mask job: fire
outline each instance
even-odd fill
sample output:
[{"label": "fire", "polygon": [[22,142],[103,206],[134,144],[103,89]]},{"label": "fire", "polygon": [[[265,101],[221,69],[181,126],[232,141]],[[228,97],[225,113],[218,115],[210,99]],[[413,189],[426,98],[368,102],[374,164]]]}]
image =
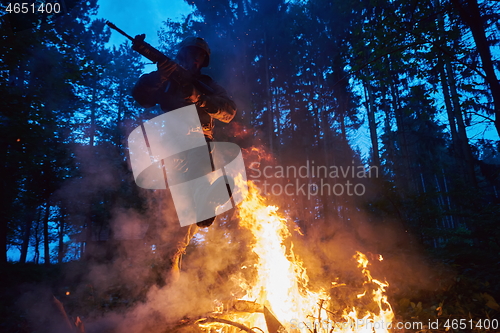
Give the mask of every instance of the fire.
[{"label": "fire", "polygon": [[[356,296],[360,299],[368,298],[375,304],[370,311],[357,309],[354,305],[347,309],[335,309],[339,314],[343,312],[342,318],[334,320],[328,293],[324,290],[310,290],[308,276],[302,260],[294,252],[293,244],[290,240],[291,234],[286,221],[278,212],[278,207],[267,205],[256,186],[249,181],[249,191],[245,200],[238,207],[240,226],[249,230],[253,234],[252,250],[258,259],[255,265],[256,281],[239,280],[241,286],[247,292],[243,300],[263,305],[265,309],[250,314],[238,313],[226,318],[249,327],[258,327],[255,332],[273,330],[269,333],[284,332],[313,332],[322,333],[345,332],[374,332],[378,333],[389,332],[388,327],[395,316],[385,294],[388,284],[373,278],[367,267],[369,262],[364,254],[357,252],[355,256],[364,279],[365,292]],[[224,330],[220,324],[209,323],[202,326],[210,327],[210,332],[223,332]],[[282,326],[270,328],[268,311]],[[346,285],[335,282],[331,282],[332,287],[341,287]]]},{"label": "fire", "polygon": [[293,243],[289,250],[283,244],[284,240],[288,239],[291,235],[284,218],[280,217],[276,206],[267,206],[254,185],[250,183],[249,193],[246,199],[239,208],[239,217],[241,226],[250,230],[254,236],[253,251],[259,258],[259,262],[256,267],[258,280],[247,293],[246,298],[268,306],[285,327],[295,322],[311,321],[307,317],[309,311],[317,307],[320,299],[326,299],[327,295],[323,292],[313,293],[307,289],[309,281],[301,260],[295,256],[293,249]]},{"label": "fire", "polygon": [[344,316],[352,325],[351,330],[345,331],[346,332],[377,332],[375,333],[389,332],[389,329],[394,317],[391,305],[384,294],[388,286],[387,282],[382,282],[376,279],[373,279],[370,272],[367,268],[369,262],[365,255],[357,251],[355,257],[358,263],[358,267],[362,269],[362,273],[365,277],[364,285],[368,285],[372,284],[378,288],[369,287],[366,289],[373,289],[368,293],[365,289],[364,293],[357,295],[358,298],[370,297],[370,299],[376,304],[376,308],[379,310],[378,313],[372,312],[367,313],[364,317],[360,318],[358,316],[358,311],[353,307],[350,312],[344,311]]}]

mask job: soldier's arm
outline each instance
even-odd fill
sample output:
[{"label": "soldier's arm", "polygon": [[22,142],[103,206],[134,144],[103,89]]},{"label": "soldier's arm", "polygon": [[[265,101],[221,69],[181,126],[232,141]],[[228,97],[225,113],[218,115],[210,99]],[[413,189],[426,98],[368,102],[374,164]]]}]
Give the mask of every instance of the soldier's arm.
[{"label": "soldier's arm", "polygon": [[163,84],[164,84],[158,71],[155,71],[148,74],[145,74],[141,76],[135,85],[132,90],[132,95],[135,100],[143,107],[147,108],[152,107],[159,103],[159,94],[161,90]]},{"label": "soldier's arm", "polygon": [[228,123],[233,119],[236,113],[236,105],[229,96],[224,88],[212,80],[209,85],[214,91],[214,93],[209,95],[204,95],[200,96],[200,100],[197,104],[203,108],[213,118],[223,122]]}]

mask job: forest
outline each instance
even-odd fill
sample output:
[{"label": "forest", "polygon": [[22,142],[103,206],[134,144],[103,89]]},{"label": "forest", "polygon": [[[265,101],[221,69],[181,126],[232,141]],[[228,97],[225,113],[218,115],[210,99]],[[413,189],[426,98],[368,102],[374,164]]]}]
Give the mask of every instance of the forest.
[{"label": "forest", "polygon": [[[396,317],[399,321],[466,320],[468,325],[447,330],[451,332],[500,332],[476,323],[500,321],[500,288],[498,284],[500,265],[500,2],[491,0],[289,0],[186,0],[193,12],[179,21],[167,20],[158,32],[160,45],[152,45],[174,59],[177,44],[188,36],[202,36],[211,47],[211,64],[203,71],[225,87],[239,108],[231,124],[216,123],[215,141],[235,142],[243,150],[248,181],[254,183],[269,205],[278,206],[294,233],[295,251],[305,259],[311,280],[335,276],[360,287],[353,269],[346,264],[357,250],[383,259],[371,266],[373,275],[390,282],[387,293]],[[115,332],[110,326],[119,327],[116,317],[147,302],[154,288],[162,290],[165,260],[161,255],[161,243],[165,241],[165,192],[142,189],[135,184],[129,160],[127,138],[131,130],[163,112],[158,106],[144,109],[131,97],[131,89],[141,75],[151,69],[147,59],[131,49],[130,41],[114,47],[108,44],[112,31],[103,19],[95,19],[99,1],[63,0],[61,12],[24,14],[7,11],[7,3],[2,3],[0,58],[1,193],[0,210],[0,332],[53,332],[41,310],[52,294],[62,301],[69,316],[87,319],[87,332]],[[217,257],[225,239],[232,254],[241,259],[219,263],[197,277],[210,286],[210,295],[223,294],[222,287],[239,265],[252,259],[239,251],[248,246],[235,209],[218,217],[216,225],[201,232],[183,258],[187,272],[203,257]],[[350,297],[346,288],[330,289],[330,296],[343,305]],[[127,332],[164,332],[146,325]],[[404,332],[445,332],[443,326],[433,330],[429,327]]]}]

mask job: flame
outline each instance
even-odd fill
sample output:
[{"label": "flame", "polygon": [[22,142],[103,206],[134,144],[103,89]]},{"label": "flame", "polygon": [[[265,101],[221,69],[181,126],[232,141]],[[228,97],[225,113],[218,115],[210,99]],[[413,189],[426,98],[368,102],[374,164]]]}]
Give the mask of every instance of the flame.
[{"label": "flame", "polygon": [[[367,267],[369,263],[365,255],[359,252],[354,256],[363,275],[365,292],[357,295],[358,299],[367,300],[374,304],[369,311],[353,306],[339,311],[342,315],[334,322],[328,293],[324,290],[311,290],[309,286],[309,278],[303,262],[295,253],[286,219],[279,214],[278,207],[267,205],[264,198],[259,194],[259,189],[250,181],[248,185],[249,190],[246,198],[240,205],[238,210],[240,226],[249,230],[253,236],[251,247],[258,260],[253,267],[242,266],[241,270],[251,268],[255,269],[255,281],[239,280],[240,286],[247,292],[243,300],[264,304],[271,311],[288,333],[303,332],[331,333],[336,332],[374,332],[378,333],[389,332],[388,327],[395,316],[385,294],[388,284],[373,278]],[[265,319],[261,313],[245,314],[231,314],[230,319],[250,327],[259,327],[254,331],[267,331]],[[212,324],[207,324],[211,331],[224,332],[223,327]],[[344,287],[343,283],[331,282],[331,287]]]},{"label": "flame", "polygon": [[307,289],[309,280],[302,261],[294,253],[292,244],[288,250],[284,244],[284,240],[290,238],[291,234],[287,226],[285,219],[278,215],[278,208],[274,206],[267,206],[254,185],[250,182],[249,193],[246,199],[239,208],[240,225],[252,232],[254,239],[252,246],[254,252],[258,257],[256,268],[258,280],[247,292],[247,300],[255,300],[259,303],[268,305],[282,324],[286,327],[297,321],[306,321],[308,313],[303,310],[316,308],[319,301],[327,298],[326,292],[313,293]]},{"label": "flame", "polygon": [[344,317],[351,325],[351,329],[344,332],[377,332],[375,333],[389,332],[394,316],[391,305],[389,303],[386,295],[384,295],[387,287],[389,286],[387,282],[382,282],[376,279],[373,279],[370,272],[367,268],[369,262],[365,255],[358,251],[354,257],[358,263],[358,269],[360,267],[365,278],[364,284],[370,291],[369,293],[366,289],[364,293],[357,295],[358,299],[366,297],[373,301],[378,312],[369,312],[362,318],[359,317],[359,312],[353,307],[350,312],[344,311]]}]

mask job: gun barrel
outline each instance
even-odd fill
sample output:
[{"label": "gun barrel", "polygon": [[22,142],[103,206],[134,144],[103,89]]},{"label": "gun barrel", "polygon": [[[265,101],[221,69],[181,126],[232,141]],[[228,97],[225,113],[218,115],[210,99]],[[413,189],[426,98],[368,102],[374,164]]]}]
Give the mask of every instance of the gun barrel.
[{"label": "gun barrel", "polygon": [[[144,41],[145,37],[145,34],[139,35],[133,38],[120,29],[115,25],[109,21],[104,22],[111,28],[115,30],[126,37],[132,41],[132,49],[136,51],[154,63],[158,63],[164,61],[168,61],[175,62],[158,50],[153,47],[149,44]],[[181,66],[177,66],[177,68],[172,75],[172,79],[179,83],[182,86],[186,84],[191,83],[195,85],[198,89],[204,93],[213,94],[214,90],[209,86],[198,80],[193,80],[191,76],[186,69]]]},{"label": "gun barrel", "polygon": [[127,34],[122,30],[120,29],[115,25],[109,21],[104,22],[111,28],[115,30],[126,37],[132,41],[134,41],[134,38],[133,38]]}]

